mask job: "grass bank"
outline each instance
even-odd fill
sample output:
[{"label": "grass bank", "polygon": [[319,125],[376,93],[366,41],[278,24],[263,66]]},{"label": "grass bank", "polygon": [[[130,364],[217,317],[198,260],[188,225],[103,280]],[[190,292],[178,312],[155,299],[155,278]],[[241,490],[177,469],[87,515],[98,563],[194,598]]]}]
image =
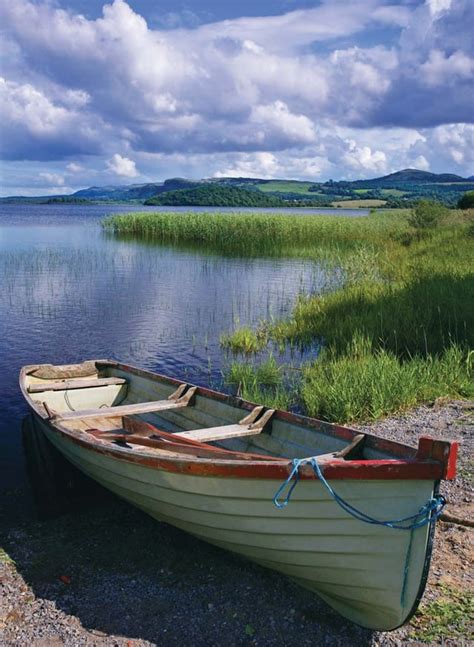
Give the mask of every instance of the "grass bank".
[{"label": "grass bank", "polygon": [[341,286],[333,291],[299,298],[292,314],[287,320],[265,323],[254,331],[244,328],[222,336],[221,343],[232,351],[250,355],[275,344],[306,347],[320,341],[325,348],[316,361],[302,366],[301,379],[284,402],[283,394],[289,390],[283,369],[269,386],[262,381],[258,361],[233,362],[228,372],[234,382],[238,373],[242,396],[274,405],[297,401],[309,414],[332,420],[344,421],[373,419],[440,396],[467,397],[473,394],[472,375],[474,339],[474,274],[472,263],[474,237],[473,210],[441,212],[435,220],[418,223],[405,212],[374,213],[364,218],[259,214],[135,214],[114,216],[106,222],[106,227],[117,233],[168,243],[196,243],[224,252],[248,254],[302,256],[342,268],[344,278]]},{"label": "grass bank", "polygon": [[[374,419],[440,397],[472,397],[474,391],[472,378],[474,338],[474,276],[472,261],[474,242],[472,221],[473,213],[450,212],[434,227],[417,229],[410,226],[406,214],[371,216],[362,221],[344,219],[347,228],[340,237],[341,222],[335,224],[326,258],[338,262],[344,271],[345,279],[341,288],[320,295],[300,297],[291,315],[287,320],[268,323],[254,332],[237,330],[234,334],[223,337],[223,343],[234,352],[262,349],[267,344],[306,346],[319,339],[325,347],[317,360],[304,366],[297,396],[300,404],[308,414],[327,419],[347,422]],[[315,258],[328,248],[323,240],[314,247]],[[346,232],[361,224],[350,244],[346,243]],[[251,385],[250,392],[254,394],[257,375],[255,370],[253,378],[247,377],[245,383]],[[261,399],[269,398],[265,391]]]}]

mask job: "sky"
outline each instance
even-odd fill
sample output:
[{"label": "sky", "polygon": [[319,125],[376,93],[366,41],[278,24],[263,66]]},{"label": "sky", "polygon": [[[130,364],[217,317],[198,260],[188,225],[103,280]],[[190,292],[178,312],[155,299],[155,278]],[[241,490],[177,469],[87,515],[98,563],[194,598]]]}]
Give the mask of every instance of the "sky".
[{"label": "sky", "polygon": [[474,175],[474,2],[470,0],[343,0],[230,0],[109,0],[0,0],[0,195],[69,194],[83,187],[143,183],[178,176],[192,178],[235,176],[319,181],[376,177],[404,168]]}]

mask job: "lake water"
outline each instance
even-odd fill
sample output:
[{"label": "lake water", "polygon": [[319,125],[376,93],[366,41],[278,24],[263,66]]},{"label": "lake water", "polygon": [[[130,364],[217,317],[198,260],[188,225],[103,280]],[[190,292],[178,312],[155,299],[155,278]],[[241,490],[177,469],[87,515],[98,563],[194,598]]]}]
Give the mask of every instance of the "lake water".
[{"label": "lake water", "polygon": [[[0,403],[0,488],[21,485],[24,481],[20,426],[26,407],[18,387],[18,374],[22,365],[34,363],[71,363],[90,358],[113,358],[203,385],[222,387],[222,370],[230,360],[219,346],[219,336],[239,325],[255,325],[262,319],[288,315],[298,293],[316,293],[331,286],[338,278],[309,260],[277,258],[240,258],[220,256],[201,250],[190,251],[161,245],[153,246],[115,239],[103,233],[99,222],[106,214],[147,209],[125,205],[90,206],[70,205],[2,205],[0,209]],[[364,210],[320,210],[320,211],[361,216]],[[299,216],[316,210],[294,210]]]}]

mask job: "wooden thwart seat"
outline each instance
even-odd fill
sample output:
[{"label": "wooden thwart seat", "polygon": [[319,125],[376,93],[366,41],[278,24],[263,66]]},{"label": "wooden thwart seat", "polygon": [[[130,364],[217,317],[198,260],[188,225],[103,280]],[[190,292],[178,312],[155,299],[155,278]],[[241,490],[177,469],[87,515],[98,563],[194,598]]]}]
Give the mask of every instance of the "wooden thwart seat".
[{"label": "wooden thwart seat", "polygon": [[214,446],[189,438],[181,437],[176,433],[167,432],[158,429],[151,424],[135,418],[124,416],[122,420],[123,428],[112,430],[102,430],[91,428],[84,430],[100,442],[113,443],[132,449],[136,446],[158,450],[163,453],[176,456],[189,455],[199,458],[204,458],[253,461],[275,461],[280,462],[285,460],[280,457],[230,450]]},{"label": "wooden thwart seat", "polygon": [[113,377],[107,377],[109,378],[86,379],[68,379],[61,381],[56,381],[30,384],[28,387],[28,393],[39,393],[47,391],[58,391],[100,387],[114,385],[122,385],[127,383],[127,380],[123,378]]},{"label": "wooden thwart seat", "polygon": [[270,420],[275,410],[268,409],[258,420],[259,415],[263,411],[264,407],[260,406],[254,408],[251,413],[236,424],[191,430],[187,431],[174,433],[173,436],[177,438],[182,438],[206,442],[224,440],[237,437],[255,435],[261,433],[265,426]]},{"label": "wooden thwart seat", "polygon": [[55,418],[63,420],[68,420],[101,417],[99,418],[122,416],[156,412],[160,411],[185,407],[190,405],[197,389],[195,386],[188,389],[186,384],[181,384],[175,392],[171,394],[167,400],[163,400],[146,402],[108,407],[103,407],[96,409],[81,410],[58,414],[53,414]]},{"label": "wooden thwart seat", "polygon": [[315,456],[318,462],[318,463],[331,461],[335,459],[350,460],[361,458],[366,438],[366,434],[360,434],[355,436],[351,443],[339,451],[332,452]]}]

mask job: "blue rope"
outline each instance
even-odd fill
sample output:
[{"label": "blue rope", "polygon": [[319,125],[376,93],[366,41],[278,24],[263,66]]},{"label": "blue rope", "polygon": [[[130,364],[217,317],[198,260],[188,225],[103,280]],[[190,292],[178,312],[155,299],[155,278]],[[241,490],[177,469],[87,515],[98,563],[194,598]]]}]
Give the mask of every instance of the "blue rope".
[{"label": "blue rope", "polygon": [[[401,593],[401,605],[405,607],[405,600],[414,531],[418,528],[435,522],[442,512],[446,502],[443,496],[437,495],[431,498],[416,514],[393,520],[382,520],[374,518],[351,505],[335,492],[323,475],[316,458],[292,459],[293,467],[288,477],[278,489],[274,496],[273,501],[277,508],[282,509],[286,507],[290,501],[291,496],[299,480],[299,469],[301,465],[310,464],[320,481],[338,505],[354,518],[366,523],[402,530],[409,530],[410,534],[404,566]],[[289,485],[289,489],[284,500],[279,501],[280,496]],[[293,484],[289,484],[294,479]]]},{"label": "blue rope", "polygon": [[[416,514],[397,519],[389,520],[382,520],[374,518],[355,507],[346,501],[338,494],[334,490],[322,474],[321,469],[315,457],[310,458],[296,459],[292,461],[293,467],[288,477],[282,485],[278,489],[273,499],[274,504],[280,509],[285,508],[288,504],[292,494],[299,480],[299,469],[302,464],[310,464],[318,478],[337,504],[353,517],[363,522],[403,530],[413,530],[423,526],[434,521],[440,516],[445,504],[445,498],[439,495],[431,498]],[[294,479],[285,498],[281,502],[279,499],[287,486]]]}]

